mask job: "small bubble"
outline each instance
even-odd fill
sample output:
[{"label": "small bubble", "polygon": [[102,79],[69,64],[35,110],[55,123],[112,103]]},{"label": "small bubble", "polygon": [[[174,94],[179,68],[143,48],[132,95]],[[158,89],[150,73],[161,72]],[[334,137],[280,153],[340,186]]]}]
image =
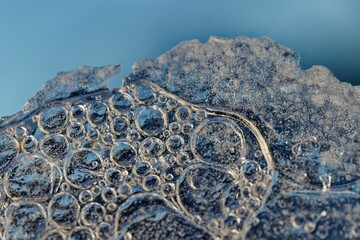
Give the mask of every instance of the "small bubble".
[{"label": "small bubble", "polygon": [[111,239],[113,233],[112,226],[112,225],[108,223],[102,222],[96,227],[95,232],[97,238],[106,240],[107,239]]},{"label": "small bubble", "polygon": [[88,112],[87,113],[87,117],[90,123],[91,123],[94,125],[103,125],[107,120],[109,116],[109,110],[107,106],[104,102],[98,101],[96,101],[92,103]]},{"label": "small bubble", "polygon": [[166,162],[166,163],[170,165],[174,165],[174,164],[177,160],[175,156],[172,154],[167,154],[167,156],[166,154],[164,158]]},{"label": "small bubble", "polygon": [[175,195],[175,184],[173,183],[166,183],[161,186],[161,190],[164,195],[168,197],[171,197]]},{"label": "small bubble", "polygon": [[79,119],[83,119],[85,117],[86,111],[84,106],[82,105],[74,105],[71,110],[71,116],[74,118]]},{"label": "small bubble", "polygon": [[183,138],[179,135],[171,135],[166,141],[166,146],[169,152],[175,153],[181,151],[185,143]]},{"label": "small bubble", "polygon": [[136,130],[130,130],[129,132],[128,130],[127,137],[128,141],[132,142],[136,141],[139,141],[141,138],[141,134]]},{"label": "small bubble", "polygon": [[22,141],[22,148],[28,153],[32,153],[36,150],[38,145],[38,141],[35,137],[31,135],[32,136],[29,136],[25,137]]},{"label": "small bubble", "polygon": [[98,130],[94,128],[92,128],[88,131],[87,136],[87,138],[90,140],[94,141],[99,139],[100,134]]},{"label": "small bubble", "polygon": [[166,103],[167,99],[167,97],[161,94],[159,94],[158,97],[158,102],[162,104]]},{"label": "small bubble", "polygon": [[21,139],[22,139],[27,136],[27,132],[28,132],[26,128],[23,126],[18,126],[17,128],[16,126],[14,133],[15,133],[15,137],[20,140]]},{"label": "small bubble", "polygon": [[93,186],[91,189],[92,194],[97,195],[101,193],[101,187],[97,186]]},{"label": "small bubble", "polygon": [[136,120],[136,125],[137,129],[148,135],[156,135],[161,132],[162,132],[165,127],[167,126],[167,122],[165,114],[159,109],[155,107],[147,107],[139,112],[137,115]]},{"label": "small bubble", "polygon": [[66,192],[70,191],[70,185],[68,183],[64,182],[65,183],[62,183],[60,188],[61,188],[62,191]]},{"label": "small bubble", "polygon": [[115,189],[110,187],[105,187],[107,188],[104,188],[101,194],[102,198],[105,202],[113,202],[116,198],[117,194]]},{"label": "small bubble", "polygon": [[180,122],[186,122],[190,120],[192,116],[192,112],[188,107],[184,106],[181,106],[177,108],[176,111],[175,115],[177,120]]},{"label": "small bubble", "polygon": [[81,211],[81,218],[83,223],[88,226],[94,226],[101,222],[103,219],[105,215],[105,210],[103,206],[98,203],[94,202],[93,202],[84,206],[82,210]]},{"label": "small bubble", "polygon": [[257,174],[260,170],[260,166],[255,162],[248,162],[242,166],[242,172],[245,177],[249,180],[251,180],[255,178]]},{"label": "small bubble", "polygon": [[85,128],[82,123],[76,122],[72,122],[67,128],[67,136],[72,139],[78,140],[84,138],[86,132]]},{"label": "small bubble", "polygon": [[108,203],[106,206],[106,210],[110,212],[113,212],[117,210],[118,209],[118,205],[116,203],[112,202]]},{"label": "small bubble", "polygon": [[128,167],[126,166],[131,166],[135,161],[137,157],[137,154],[135,149],[129,144],[124,142],[120,142],[120,143],[112,147],[110,153],[110,159],[119,166]]},{"label": "small bubble", "polygon": [[130,111],[133,105],[133,101],[131,97],[127,94],[125,94],[121,92],[118,92],[113,95],[114,96],[110,99],[111,107],[121,113],[122,112],[126,112]]},{"label": "small bubble", "polygon": [[166,104],[168,110],[172,110],[172,109],[176,108],[177,104],[177,102],[173,99],[168,99],[167,103]]},{"label": "small bubble", "polygon": [[111,122],[110,126],[112,131],[117,135],[125,135],[128,130],[130,126],[130,123],[128,119],[124,117],[115,117]]},{"label": "small bubble", "polygon": [[113,218],[113,216],[111,215],[105,215],[104,219],[106,223],[107,222],[112,222]]},{"label": "small bubble", "polygon": [[306,220],[304,216],[299,214],[295,215],[294,215],[290,217],[290,221],[292,225],[296,228],[299,228],[303,226]]},{"label": "small bubble", "polygon": [[185,165],[189,163],[190,162],[190,158],[189,154],[185,152],[181,152],[177,157],[177,163],[181,165]]},{"label": "small bubble", "polygon": [[79,201],[83,204],[89,203],[89,202],[93,201],[93,195],[91,191],[87,190],[83,190],[79,195]]},{"label": "small bubble", "polygon": [[123,181],[127,175],[128,174],[126,170],[121,170],[114,168],[110,168],[106,170],[105,174],[105,178],[108,182],[116,185]]},{"label": "small bubble", "polygon": [[121,184],[117,190],[118,193],[125,196],[130,196],[132,193],[132,188],[129,184],[125,183]]},{"label": "small bubble", "polygon": [[109,145],[113,145],[115,141],[115,138],[113,134],[109,132],[106,133],[102,135],[102,141],[105,143],[103,144]]},{"label": "small bubble", "polygon": [[133,173],[137,176],[144,176],[149,173],[151,169],[151,165],[150,163],[146,161],[141,161],[143,162],[138,162],[134,165],[133,169]]},{"label": "small bubble", "polygon": [[195,115],[195,120],[197,121],[201,121],[205,119],[207,115],[205,111],[201,109],[200,110],[196,110]]},{"label": "small bubble", "polygon": [[187,135],[191,133],[193,129],[193,124],[189,123],[186,123],[182,125],[182,133]]},{"label": "small bubble", "polygon": [[159,176],[152,174],[151,174],[144,177],[142,186],[145,191],[152,191],[158,189],[160,184],[160,180]]},{"label": "small bubble", "polygon": [[169,173],[169,174],[166,175],[166,180],[171,181],[174,179],[174,175]]},{"label": "small bubble", "polygon": [[304,226],[304,231],[307,233],[312,233],[316,228],[316,223],[312,222],[306,222]]},{"label": "small bubble", "polygon": [[38,121],[38,125],[41,131],[45,132],[49,132],[53,133],[58,132],[67,124],[68,119],[68,115],[67,111],[64,107],[60,106],[54,106],[46,109],[40,114]]}]

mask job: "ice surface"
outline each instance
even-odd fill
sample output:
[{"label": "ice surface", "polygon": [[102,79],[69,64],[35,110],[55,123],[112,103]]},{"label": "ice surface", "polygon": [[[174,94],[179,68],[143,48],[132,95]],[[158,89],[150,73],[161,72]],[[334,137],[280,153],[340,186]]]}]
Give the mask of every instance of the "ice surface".
[{"label": "ice surface", "polygon": [[33,97],[26,103],[23,109],[25,111],[35,108],[39,107],[45,103],[49,102],[54,100],[63,99],[72,95],[82,93],[87,93],[106,88],[109,80],[121,70],[121,65],[111,65],[107,66],[101,67],[96,67],[82,66],[77,69],[73,71],[65,72],[59,72],[55,78],[45,83],[41,90]]},{"label": "ice surface", "polygon": [[119,89],[107,90],[106,81],[120,70],[120,66],[110,66],[98,68],[82,67],[72,72],[62,73],[44,85],[43,89],[25,105],[24,111],[0,120],[0,238],[13,239],[21,236],[25,239],[68,239],[290,239],[360,239],[360,133],[360,88],[338,81],[326,67],[316,66],[303,71],[300,67],[297,53],[266,38],[252,39],[244,37],[229,39],[211,37],[206,44],[195,40],[183,42],[158,58],[134,63],[132,74],[124,78],[124,84]]}]

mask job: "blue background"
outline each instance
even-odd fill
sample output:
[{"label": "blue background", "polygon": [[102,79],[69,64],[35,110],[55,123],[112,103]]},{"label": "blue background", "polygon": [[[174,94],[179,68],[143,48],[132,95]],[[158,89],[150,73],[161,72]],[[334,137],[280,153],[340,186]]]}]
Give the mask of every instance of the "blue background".
[{"label": "blue background", "polygon": [[39,90],[44,82],[53,78],[57,72],[72,70],[81,65],[99,66],[110,64],[123,64],[123,72],[112,80],[110,87],[119,86],[121,77],[131,72],[131,64],[138,59],[154,58],[171,48],[181,41],[196,38],[205,43],[210,35],[232,37],[244,35],[252,37],[268,36],[274,40],[301,53],[301,64],[304,69],[314,65],[324,65],[330,68],[338,78],[356,85],[360,85],[360,0],[303,0],[299,1],[287,0],[260,1],[256,0],[241,1],[229,0],[152,0],[82,0],[40,1],[0,0],[0,116],[10,115],[20,110],[25,102]]}]

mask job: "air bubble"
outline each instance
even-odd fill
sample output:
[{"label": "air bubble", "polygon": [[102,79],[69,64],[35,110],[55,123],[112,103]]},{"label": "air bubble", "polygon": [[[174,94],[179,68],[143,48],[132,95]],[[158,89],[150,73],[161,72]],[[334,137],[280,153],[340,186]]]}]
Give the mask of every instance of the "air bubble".
[{"label": "air bubble", "polygon": [[158,97],[158,102],[162,104],[166,103],[167,99],[167,97],[161,94],[159,94]]},{"label": "air bubble", "polygon": [[94,202],[86,205],[85,205],[81,211],[81,218],[83,223],[88,226],[95,226],[102,221],[105,215],[105,209],[101,204]]},{"label": "air bubble", "polygon": [[74,105],[71,109],[71,116],[76,119],[83,119],[85,117],[86,113],[85,107],[82,105]]},{"label": "air bubble", "polygon": [[84,125],[78,122],[73,122],[68,126],[67,131],[67,136],[72,139],[77,140],[79,140],[85,137],[86,133],[86,129],[85,129]]},{"label": "air bubble", "polygon": [[166,105],[168,110],[171,110],[177,107],[177,102],[173,99],[170,98],[167,102]]},{"label": "air bubble", "polygon": [[14,133],[16,138],[21,140],[22,139],[27,136],[28,131],[27,130],[24,126],[18,126],[17,128],[16,126]]},{"label": "air bubble", "polygon": [[53,133],[58,132],[64,128],[64,127],[67,123],[68,118],[68,114],[65,108],[61,106],[53,106],[55,107],[50,107],[44,110],[40,115],[38,119],[38,125],[42,132],[49,132]]},{"label": "air bubble", "polygon": [[106,170],[105,174],[105,178],[108,182],[113,184],[116,185],[121,183],[125,178],[128,174],[126,170],[121,170],[114,168],[110,168]]},{"label": "air bubble", "polygon": [[145,161],[140,161],[142,162],[136,162],[136,163],[133,168],[133,173],[137,176],[143,176],[147,175],[150,171],[151,170],[151,166],[149,162]]},{"label": "air bubble", "polygon": [[91,105],[87,115],[89,122],[90,122],[94,125],[100,125],[104,124],[107,120],[108,118],[109,110],[106,104],[100,101],[96,101],[91,104]]},{"label": "air bubble", "polygon": [[67,138],[62,135],[51,135],[43,139],[40,145],[41,151],[47,156],[58,160],[63,158],[67,153],[69,149],[69,144]]},{"label": "air bubble", "polygon": [[152,191],[158,189],[160,185],[160,180],[159,176],[152,174],[151,174],[144,177],[142,186],[145,191]]},{"label": "air bubble", "polygon": [[312,233],[316,228],[316,223],[312,222],[308,221],[310,222],[306,222],[304,226],[304,231],[307,233]]},{"label": "air bubble", "polygon": [[188,107],[184,106],[181,106],[177,108],[176,111],[175,115],[177,120],[180,122],[186,122],[190,120],[192,116],[192,112]]},{"label": "air bubble", "polygon": [[141,143],[139,151],[144,155],[147,156],[155,157],[159,156],[163,153],[165,149],[165,145],[162,140],[159,139],[154,137],[151,137],[144,139]]},{"label": "air bubble", "polygon": [[181,132],[181,125],[177,122],[173,122],[169,124],[169,128],[172,133],[177,134]]},{"label": "air bubble", "polygon": [[137,157],[137,154],[135,149],[130,145],[122,142],[112,147],[110,155],[111,160],[119,166],[127,167],[128,166],[132,165],[135,161]]},{"label": "air bubble", "polygon": [[121,92],[118,92],[114,94],[110,101],[111,103],[112,108],[118,111],[119,112],[126,112],[130,111],[133,104],[130,96]]},{"label": "air bubble", "polygon": [[107,239],[111,239],[113,233],[112,226],[111,224],[102,222],[98,225],[95,230],[95,235],[96,233],[97,238],[106,240]]},{"label": "air bubble", "polygon": [[175,184],[173,183],[166,183],[162,185],[161,188],[162,193],[167,197],[171,197],[175,195]]},{"label": "air bubble", "polygon": [[130,126],[130,123],[128,119],[124,117],[115,117],[111,122],[111,126],[110,124],[111,129],[115,134],[120,135],[125,135],[128,130]]},{"label": "air bubble", "polygon": [[146,108],[139,112],[136,119],[136,125],[138,129],[148,135],[155,135],[161,132],[167,124],[166,121],[164,113],[160,110],[156,108],[152,107],[153,108]]},{"label": "air bubble", "polygon": [[178,154],[177,159],[177,163],[181,165],[185,165],[189,163],[191,159],[190,158],[189,154],[185,152],[182,152]]},{"label": "air bubble", "polygon": [[255,162],[251,161],[253,162],[248,162],[243,165],[241,169],[242,169],[242,173],[246,179],[247,178],[249,180],[253,180],[257,175],[260,170],[260,166]]},{"label": "air bubble", "polygon": [[6,134],[0,134],[0,173],[1,173],[7,169],[11,164],[11,162],[13,162],[19,151],[19,147],[17,141],[12,137]]},{"label": "air bubble", "polygon": [[[10,198],[23,200],[26,199],[30,199],[45,200],[50,198],[54,188],[53,183],[55,182],[60,183],[59,179],[54,179],[53,171],[60,173],[60,170],[52,167],[48,162],[43,159],[39,157],[34,156],[24,160],[10,170],[6,175],[7,179],[5,183],[5,187],[6,193]],[[55,177],[60,178],[58,173]]]},{"label": "air bubble", "polygon": [[94,141],[99,139],[100,134],[98,130],[94,128],[92,128],[88,131],[87,136],[87,138],[90,140]]},{"label": "air bubble", "polygon": [[104,133],[102,136],[102,141],[105,143],[103,144],[109,145],[113,145],[115,141],[115,137],[112,133],[108,132]]},{"label": "air bubble", "polygon": [[129,184],[125,183],[121,184],[117,190],[118,193],[124,196],[130,196],[132,193],[132,188]]},{"label": "air bubble", "polygon": [[164,158],[167,164],[171,166],[172,165],[174,165],[177,160],[175,156],[172,154],[166,154]]},{"label": "air bubble", "polygon": [[117,210],[118,209],[118,205],[115,203],[113,202],[111,202],[106,205],[106,210],[109,212],[113,212]]},{"label": "air bubble", "polygon": [[183,134],[188,135],[193,131],[193,127],[194,127],[192,123],[185,123],[184,125],[183,123],[181,130]]},{"label": "air bubble", "polygon": [[175,153],[181,151],[185,143],[183,138],[179,135],[171,135],[166,141],[166,146],[169,152]]},{"label": "air bubble", "polygon": [[234,122],[228,119],[222,118],[206,121],[199,125],[195,131],[191,139],[191,147],[193,152],[204,161],[209,163],[226,164],[231,164],[236,162],[240,160],[243,155],[243,149],[244,145],[243,136],[241,131]]},{"label": "air bubble", "polygon": [[91,190],[92,194],[95,195],[95,196],[100,194],[102,190],[100,186],[96,185],[92,187]]},{"label": "air bubble", "polygon": [[79,197],[79,201],[83,204],[85,204],[93,201],[94,197],[93,199],[93,195],[91,191],[89,190],[84,190],[80,192]]},{"label": "air bubble", "polygon": [[53,197],[49,204],[49,215],[54,222],[59,226],[65,228],[70,228],[76,225],[79,215],[80,207],[75,197],[67,193],[59,193]]},{"label": "air bubble", "polygon": [[102,191],[101,195],[102,199],[106,202],[114,202],[117,196],[116,190],[113,188],[109,187],[105,187]]}]

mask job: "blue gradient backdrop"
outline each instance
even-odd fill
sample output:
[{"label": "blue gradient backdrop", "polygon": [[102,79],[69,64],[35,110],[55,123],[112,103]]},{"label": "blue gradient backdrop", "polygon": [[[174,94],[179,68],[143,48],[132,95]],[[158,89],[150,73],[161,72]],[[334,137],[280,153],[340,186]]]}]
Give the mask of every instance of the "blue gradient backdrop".
[{"label": "blue gradient backdrop", "polygon": [[314,65],[324,65],[330,68],[338,78],[356,85],[360,85],[360,0],[303,0],[299,1],[287,0],[260,1],[256,0],[241,1],[229,0],[220,1],[206,0],[123,0],[64,0],[60,1],[38,0],[27,1],[19,0],[0,0],[0,116],[10,115],[20,110],[25,102],[38,91],[44,82],[53,78],[58,71],[68,71],[83,65],[97,66],[123,63],[123,72],[113,79],[110,86],[114,87],[118,86],[122,75],[130,73],[132,63],[138,59],[154,58],[183,40],[196,38],[204,42],[211,35],[230,37],[245,35],[252,37],[266,36],[301,53],[301,64],[304,69]]}]

